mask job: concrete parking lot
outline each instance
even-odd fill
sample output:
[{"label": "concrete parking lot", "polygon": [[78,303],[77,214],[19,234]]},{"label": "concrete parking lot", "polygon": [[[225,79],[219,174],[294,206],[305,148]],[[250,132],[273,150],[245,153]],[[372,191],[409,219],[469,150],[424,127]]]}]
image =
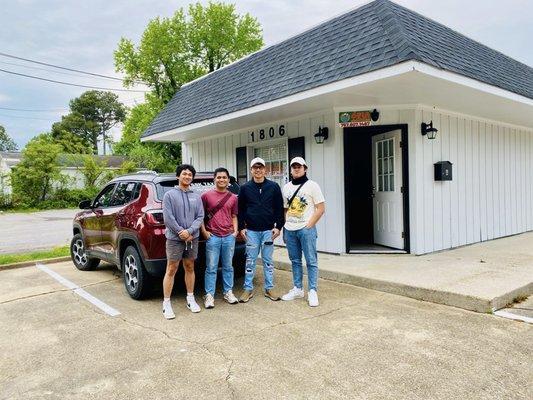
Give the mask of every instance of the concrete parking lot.
[{"label": "concrete parking lot", "polygon": [[[0,271],[3,287],[0,296],[0,399],[196,399],[323,399],[338,398],[363,399],[532,399],[533,329],[529,324],[328,281],[320,281],[321,306],[312,310],[303,300],[289,302],[273,302],[261,296],[259,288],[249,304],[228,305],[218,300],[215,309],[193,314],[185,308],[183,292],[173,297],[176,320],[163,320],[159,296],[143,301],[133,301],[125,294],[120,274],[110,266],[91,272],[79,272],[69,262],[47,265],[50,270],[121,313],[113,318],[37,267]],[[277,287],[284,290],[291,288],[290,273],[276,270]]]},{"label": "concrete parking lot", "polygon": [[16,253],[47,249],[56,246],[60,246],[69,244],[72,237],[72,221],[75,214],[81,210],[75,209],[65,209],[63,210],[51,210],[29,213],[6,213],[0,214],[0,254],[7,253]]}]

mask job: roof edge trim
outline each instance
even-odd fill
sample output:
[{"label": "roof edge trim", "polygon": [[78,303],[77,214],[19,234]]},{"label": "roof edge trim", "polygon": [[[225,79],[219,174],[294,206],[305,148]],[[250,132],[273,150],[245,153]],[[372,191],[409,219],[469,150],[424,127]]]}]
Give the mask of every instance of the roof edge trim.
[{"label": "roof edge trim", "polygon": [[403,74],[414,70],[414,62],[407,61],[402,63],[369,72],[346,79],[321,86],[268,102],[220,116],[212,119],[203,120],[193,124],[186,125],[173,129],[157,133],[149,136],[141,137],[142,142],[154,140],[154,139],[163,141],[166,136],[177,134],[209,125],[229,120],[256,113],[298,101],[358,85]]}]

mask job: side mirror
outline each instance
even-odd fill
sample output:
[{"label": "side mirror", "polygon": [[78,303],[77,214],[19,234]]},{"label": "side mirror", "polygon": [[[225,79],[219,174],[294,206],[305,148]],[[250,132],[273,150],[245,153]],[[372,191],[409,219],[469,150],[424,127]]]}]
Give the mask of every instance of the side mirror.
[{"label": "side mirror", "polygon": [[91,209],[92,207],[92,201],[90,200],[84,200],[79,203],[79,208],[82,209]]}]

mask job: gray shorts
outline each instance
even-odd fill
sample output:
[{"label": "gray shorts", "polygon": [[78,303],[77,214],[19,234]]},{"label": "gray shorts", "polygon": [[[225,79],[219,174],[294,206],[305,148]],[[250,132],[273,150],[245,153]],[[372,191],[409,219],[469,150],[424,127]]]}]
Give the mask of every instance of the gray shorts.
[{"label": "gray shorts", "polygon": [[198,247],[199,239],[195,238],[192,242],[188,242],[166,239],[166,252],[167,260],[176,261],[183,259],[196,259],[198,254]]}]

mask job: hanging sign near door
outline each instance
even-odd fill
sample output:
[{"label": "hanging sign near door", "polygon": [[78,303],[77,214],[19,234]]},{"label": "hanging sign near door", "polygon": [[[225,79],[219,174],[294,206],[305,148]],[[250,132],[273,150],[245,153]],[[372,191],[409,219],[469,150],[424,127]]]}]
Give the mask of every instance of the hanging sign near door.
[{"label": "hanging sign near door", "polygon": [[339,126],[343,128],[348,127],[356,127],[371,126],[371,111],[350,111],[346,112],[339,112]]}]

